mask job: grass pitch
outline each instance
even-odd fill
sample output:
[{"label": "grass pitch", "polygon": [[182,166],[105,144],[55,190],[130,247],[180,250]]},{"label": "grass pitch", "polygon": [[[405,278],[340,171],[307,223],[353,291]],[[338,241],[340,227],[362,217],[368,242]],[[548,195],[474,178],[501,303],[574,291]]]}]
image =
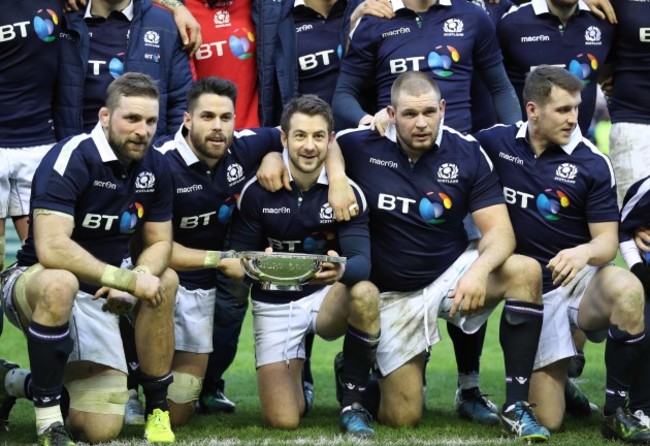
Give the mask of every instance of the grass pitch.
[{"label": "grass pitch", "polygon": [[[176,429],[177,441],[179,445],[216,446],[269,446],[276,445],[299,446],[380,445],[403,446],[491,445],[518,444],[514,440],[501,437],[500,429],[481,427],[458,418],[453,409],[456,375],[455,363],[451,343],[447,337],[432,348],[432,358],[427,369],[427,408],[420,426],[412,429],[394,429],[378,425],[376,438],[372,440],[357,440],[339,435],[337,422],[338,408],[335,396],[332,360],[341,347],[340,341],[330,343],[317,339],[314,346],[313,363],[316,397],[314,410],[302,422],[299,430],[286,432],[269,430],[262,426],[255,378],[251,315],[247,314],[236,359],[226,374],[226,395],[238,404],[235,414],[196,416],[187,427]],[[498,341],[498,311],[490,319],[482,361],[481,387],[497,405],[502,404],[504,395],[503,358]],[[612,445],[599,434],[599,414],[595,414],[589,419],[576,419],[566,416],[563,429],[551,437],[551,444],[564,445]],[[21,399],[11,412],[9,433],[0,433],[0,445],[32,444],[36,441],[33,410],[30,402]],[[581,386],[595,403],[602,407],[604,396],[604,345],[588,344],[586,351],[587,362]],[[0,341],[0,357],[9,359],[24,366],[28,364],[25,341],[20,332],[5,322],[5,330]],[[125,427],[119,440],[107,443],[111,445],[141,444],[142,427]]]}]

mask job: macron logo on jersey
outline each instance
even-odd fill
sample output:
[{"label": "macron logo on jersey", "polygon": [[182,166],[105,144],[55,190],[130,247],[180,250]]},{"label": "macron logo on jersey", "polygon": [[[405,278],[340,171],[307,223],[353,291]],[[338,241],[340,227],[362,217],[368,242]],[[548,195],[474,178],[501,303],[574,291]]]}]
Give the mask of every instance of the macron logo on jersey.
[{"label": "macron logo on jersey", "polygon": [[602,45],[601,37],[602,39],[602,33],[600,29],[596,26],[589,26],[585,32],[585,45]]},{"label": "macron logo on jersey", "polygon": [[371,164],[375,164],[384,167],[392,168],[393,169],[397,169],[398,167],[398,163],[388,160],[382,160],[374,158],[372,158],[372,157],[368,159]]},{"label": "macron logo on jersey", "polygon": [[314,28],[313,25],[309,24],[304,24],[296,28],[296,33],[298,33],[311,30]]},{"label": "macron logo on jersey", "polygon": [[118,188],[116,184],[109,181],[104,181],[96,180],[93,182],[93,186],[98,187],[110,189],[114,190]]},{"label": "macron logo on jersey", "polygon": [[515,163],[519,165],[523,165],[524,161],[520,158],[512,155],[507,154],[503,152],[499,152],[499,157],[508,161]]},{"label": "macron logo on jersey", "polygon": [[381,34],[381,37],[384,38],[406,34],[411,32],[411,28],[409,27],[403,27],[396,29],[385,32]]},{"label": "macron logo on jersey", "polygon": [[459,170],[456,164],[452,163],[443,163],[439,168],[437,174],[438,182],[443,183],[449,183],[451,184],[458,183],[458,178],[457,180]]},{"label": "macron logo on jersey", "polygon": [[443,30],[444,36],[453,36],[460,37],[464,36],[464,24],[462,20],[456,18],[452,18],[445,21],[443,25]]},{"label": "macron logo on jersey", "polygon": [[190,193],[202,190],[203,186],[199,184],[193,184],[193,185],[186,187],[180,187],[176,189],[176,193],[179,194]]},{"label": "macron logo on jersey", "polygon": [[568,163],[563,163],[557,167],[554,179],[557,181],[572,184],[576,183],[575,179],[578,173],[578,169],[574,164]]},{"label": "macron logo on jersey", "polygon": [[522,36],[521,39],[521,43],[528,43],[543,42],[550,41],[550,37],[547,35],[538,35],[536,36]]},{"label": "macron logo on jersey", "polygon": [[284,207],[272,208],[262,208],[262,213],[265,214],[288,214],[292,211],[289,207],[286,207],[282,206]]}]

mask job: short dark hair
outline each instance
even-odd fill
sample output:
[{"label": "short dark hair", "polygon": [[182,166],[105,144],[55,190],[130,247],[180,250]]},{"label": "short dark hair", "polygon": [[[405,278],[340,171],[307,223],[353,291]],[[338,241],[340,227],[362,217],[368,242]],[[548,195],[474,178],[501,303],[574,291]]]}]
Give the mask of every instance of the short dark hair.
[{"label": "short dark hair", "polygon": [[524,105],[529,102],[533,102],[541,106],[547,105],[553,85],[571,93],[581,92],[584,86],[581,80],[576,77],[567,70],[565,68],[551,65],[540,65],[528,74],[525,81],[523,92],[523,99]]},{"label": "short dark hair", "polygon": [[287,134],[289,133],[290,121],[293,115],[297,113],[301,113],[310,116],[322,116],[326,121],[328,128],[328,132],[333,131],[334,125],[334,121],[332,109],[327,102],[315,95],[309,94],[291,99],[285,106],[281,118],[280,127]]},{"label": "short dark hair", "polygon": [[158,100],[161,96],[155,80],[150,76],[145,74],[133,72],[127,72],[112,81],[108,88],[105,102],[105,106],[111,110],[117,107],[121,97],[146,97]]},{"label": "short dark hair", "polygon": [[237,98],[238,90],[235,84],[229,80],[213,76],[208,76],[195,81],[190,87],[187,92],[187,110],[191,112],[196,106],[196,104],[200,96],[204,94],[214,94],[220,96],[225,96],[231,99],[234,107]]},{"label": "short dark hair", "polygon": [[419,71],[410,71],[401,74],[393,83],[391,89],[391,104],[393,107],[397,107],[397,103],[402,92],[406,92],[412,95],[420,95],[432,90],[440,97],[441,95],[440,90],[437,84],[429,74]]}]

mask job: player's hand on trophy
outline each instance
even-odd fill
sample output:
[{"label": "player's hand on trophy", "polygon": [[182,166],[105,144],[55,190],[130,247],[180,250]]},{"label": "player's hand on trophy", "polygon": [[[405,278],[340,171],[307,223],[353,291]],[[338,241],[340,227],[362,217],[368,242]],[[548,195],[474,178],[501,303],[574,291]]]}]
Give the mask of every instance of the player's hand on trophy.
[{"label": "player's hand on trophy", "polygon": [[[341,263],[323,262],[320,271],[316,273],[313,279],[309,283],[312,285],[323,285],[332,284],[338,281],[342,277],[345,270],[345,264]],[[338,257],[339,255],[335,250],[329,250],[326,255],[333,257]]]}]

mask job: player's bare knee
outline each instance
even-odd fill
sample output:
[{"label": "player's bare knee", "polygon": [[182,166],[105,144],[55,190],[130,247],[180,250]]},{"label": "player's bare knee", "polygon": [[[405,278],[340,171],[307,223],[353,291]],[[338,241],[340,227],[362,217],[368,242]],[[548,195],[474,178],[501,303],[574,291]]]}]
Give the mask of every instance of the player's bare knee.
[{"label": "player's bare knee", "polygon": [[355,318],[365,320],[369,322],[375,321],[379,315],[379,291],[375,285],[368,281],[362,281],[353,286],[350,291],[350,305],[351,313],[355,315]]},{"label": "player's bare knee", "polygon": [[163,297],[162,305],[174,305],[176,293],[179,285],[179,279],[177,274],[171,268],[167,268],[160,277],[161,285],[165,291]]},{"label": "player's bare knee", "polygon": [[530,257],[519,255],[511,255],[501,268],[507,282],[507,290],[505,295],[511,298],[515,298],[522,301],[538,304],[542,304],[542,277],[541,268],[538,262]]},{"label": "player's bare knee", "polygon": [[93,413],[80,412],[71,410],[67,419],[66,424],[69,429],[75,438],[86,443],[98,443],[111,441],[119,436],[123,426],[123,417],[118,416]]},{"label": "player's bare knee", "polygon": [[48,280],[46,284],[41,285],[41,293],[39,294],[37,306],[43,311],[67,319],[71,311],[75,296],[78,290],[78,281],[74,275],[66,271],[59,271],[53,280]]},{"label": "player's bare knee", "polygon": [[290,414],[275,415],[271,415],[265,414],[263,418],[264,418],[264,424],[268,427],[272,429],[287,430],[296,430],[299,426],[300,417],[297,414],[294,416]]},{"label": "player's bare knee", "polygon": [[413,404],[408,405],[403,405],[396,410],[380,411],[379,417],[381,422],[386,425],[397,428],[406,427],[414,427],[418,425],[422,417],[422,404],[417,405]]}]

